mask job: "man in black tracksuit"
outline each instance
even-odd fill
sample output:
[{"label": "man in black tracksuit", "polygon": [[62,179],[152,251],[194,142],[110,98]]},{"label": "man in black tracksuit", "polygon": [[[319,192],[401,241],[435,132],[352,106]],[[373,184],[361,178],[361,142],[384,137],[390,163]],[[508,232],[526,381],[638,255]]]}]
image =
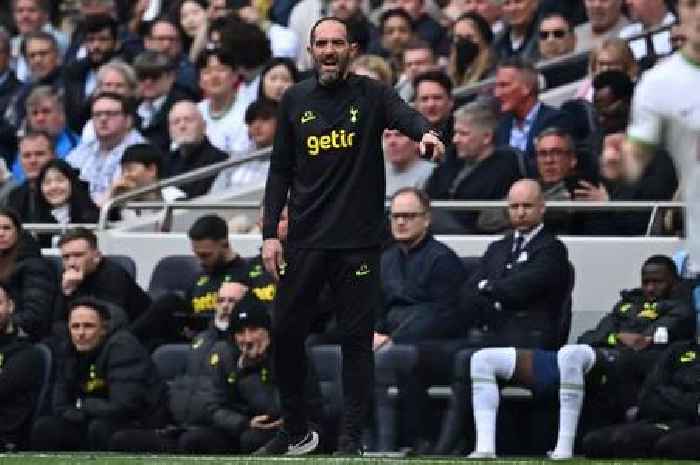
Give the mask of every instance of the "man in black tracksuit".
[{"label": "man in black tracksuit", "polygon": [[57,365],[57,377],[53,394],[53,415],[40,418],[35,424],[32,431],[32,449],[40,450],[108,450],[111,435],[119,429],[139,427],[159,427],[165,422],[165,411],[166,387],[158,375],[148,352],[131,333],[122,329],[124,323],[115,321],[120,313],[111,313],[108,303],[91,297],[81,297],[72,302],[68,314],[70,344]]},{"label": "man in black tracksuit", "polygon": [[[316,75],[294,86],[283,96],[279,111],[278,125],[266,188],[263,233],[263,259],[266,269],[276,277],[281,275],[273,318],[274,361],[278,371],[284,429],[259,452],[263,454],[304,454],[312,451],[318,446],[318,433],[309,429],[303,402],[306,361],[304,346],[314,304],[323,285],[329,280],[339,302],[337,318],[342,337],[343,359],[344,417],[338,451],[357,454],[360,449],[359,442],[372,384],[372,339],[373,311],[378,307],[380,242],[384,228],[384,164],[380,142],[384,128],[398,129],[413,139],[421,141],[421,153],[431,146],[438,158],[444,153],[444,146],[425,118],[405,104],[393,90],[376,81],[348,73],[348,63],[357,45],[350,40],[345,22],[336,18],[322,18],[311,30],[309,51],[314,57]],[[285,253],[277,236],[277,223],[288,196],[290,225]]]},{"label": "man in black tracksuit", "polygon": [[700,348],[695,341],[682,341],[674,344],[660,357],[644,384],[639,397],[639,410],[636,421],[602,428],[586,435],[583,442],[583,448],[587,456],[631,458],[648,457],[658,457],[680,459],[696,459],[700,457],[700,448],[697,443],[700,437]]}]

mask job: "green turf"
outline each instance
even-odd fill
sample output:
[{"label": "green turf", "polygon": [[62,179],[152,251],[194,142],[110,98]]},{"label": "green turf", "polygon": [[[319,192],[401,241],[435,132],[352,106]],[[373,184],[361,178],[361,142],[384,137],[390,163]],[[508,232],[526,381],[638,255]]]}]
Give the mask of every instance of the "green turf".
[{"label": "green turf", "polygon": [[572,465],[685,465],[698,462],[692,461],[632,460],[593,460],[579,459],[557,462],[542,459],[512,458],[493,460],[469,460],[451,457],[447,458],[430,457],[412,458],[339,458],[318,456],[298,458],[260,458],[225,456],[185,456],[139,455],[129,456],[113,454],[96,454],[83,453],[79,454],[24,454],[0,455],[0,465],[265,465],[372,465],[389,465],[394,464],[417,465],[523,465],[551,465],[555,464]]}]

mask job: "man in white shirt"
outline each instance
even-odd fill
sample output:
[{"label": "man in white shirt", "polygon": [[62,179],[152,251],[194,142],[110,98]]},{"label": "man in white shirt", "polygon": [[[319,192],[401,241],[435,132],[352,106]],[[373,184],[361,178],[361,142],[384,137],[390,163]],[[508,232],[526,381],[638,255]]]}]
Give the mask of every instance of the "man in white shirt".
[{"label": "man in white shirt", "polygon": [[96,139],[86,143],[82,143],[69,153],[66,159],[71,165],[80,171],[80,178],[89,183],[89,192],[94,202],[99,206],[103,203],[113,182],[121,173],[120,162],[125,149],[129,146],[138,143],[144,142],[142,135],[133,128],[133,117],[130,113],[126,99],[120,95],[112,93],[101,93],[94,98],[91,109],[92,118],[95,126]]},{"label": "man in white shirt", "polygon": [[422,189],[435,167],[434,163],[420,158],[418,144],[397,130],[385,129],[382,137],[386,171],[386,198],[392,197],[397,190],[406,187],[413,187]]},{"label": "man in white shirt", "polygon": [[627,131],[627,139],[623,145],[623,171],[628,179],[638,180],[659,146],[665,148],[673,159],[679,178],[679,194],[685,197],[688,193],[686,189],[694,184],[694,174],[698,166],[700,147],[698,143],[700,136],[700,94],[697,89],[700,78],[700,5],[694,0],[679,0],[678,9],[687,40],[681,50],[645,73],[636,87],[633,99],[631,119]]},{"label": "man in white shirt", "polygon": [[199,102],[197,106],[206,124],[206,134],[212,144],[218,149],[228,153],[239,153],[246,152],[252,148],[252,144],[247,132],[244,121],[244,117],[247,105],[237,97],[237,86],[242,79],[231,54],[222,49],[204,50],[197,59],[197,65],[200,87],[207,98]]}]

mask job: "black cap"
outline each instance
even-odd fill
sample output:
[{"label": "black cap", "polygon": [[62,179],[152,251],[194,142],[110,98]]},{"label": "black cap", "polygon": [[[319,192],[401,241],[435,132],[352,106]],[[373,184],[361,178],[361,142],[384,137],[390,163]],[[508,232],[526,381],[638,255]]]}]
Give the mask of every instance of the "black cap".
[{"label": "black cap", "polygon": [[252,293],[248,293],[237,305],[230,319],[230,330],[235,333],[246,327],[261,328],[270,329],[271,325],[271,319],[267,309],[263,303],[255,297]]}]

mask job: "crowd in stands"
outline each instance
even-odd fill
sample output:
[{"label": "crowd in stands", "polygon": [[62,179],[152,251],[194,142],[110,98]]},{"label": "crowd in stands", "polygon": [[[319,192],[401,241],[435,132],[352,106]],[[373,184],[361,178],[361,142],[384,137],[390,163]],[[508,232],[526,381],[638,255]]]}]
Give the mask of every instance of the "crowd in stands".
[{"label": "crowd in stands", "polygon": [[[559,234],[642,235],[647,229],[650,213],[545,209],[545,201],[668,200],[682,196],[695,163],[687,128],[669,128],[650,116],[650,100],[667,114],[694,113],[694,61],[678,52],[690,38],[677,19],[678,8],[696,9],[695,2],[656,0],[277,0],[269,3],[246,0],[12,0],[0,14],[0,388],[0,450],[107,450],[141,452],[254,453],[281,427],[279,399],[271,357],[275,282],[257,257],[240,257],[222,217],[203,215],[187,231],[198,272],[184,288],[146,292],[116,259],[102,255],[90,229],[72,228],[61,235],[28,233],[25,223],[96,223],[100,207],[117,195],[274,145],[278,106],[288,88],[314,74],[306,50],[312,25],[329,14],[345,21],[358,48],[349,69],[354,73],[385,82],[424,116],[447,144],[445,159],[437,165],[420,157],[417,143],[391,128],[382,135],[388,201],[387,244],[382,255],[382,308],[374,309],[375,395],[365,448],[383,452],[408,447],[419,453],[470,453],[473,458],[495,458],[500,382],[530,387],[537,406],[559,414],[545,448],[555,460],[581,453],[591,456],[700,458],[699,365],[692,280],[666,256],[649,256],[641,270],[641,287],[624,292],[612,311],[573,345],[567,345],[571,320],[571,293],[577,276]],[[212,173],[211,177],[142,195],[139,200],[172,200],[224,194],[264,184],[270,161],[258,158]],[[313,364],[309,364],[306,389],[308,416],[320,428],[323,451],[332,452],[338,423]],[[439,234],[503,234],[477,262],[462,259],[433,236]],[[322,290],[308,347],[343,342],[333,320],[333,289]],[[471,211],[431,210],[431,200],[506,200],[508,209]],[[440,429],[433,424],[429,386],[452,386],[452,402]],[[165,374],[157,356],[170,344],[179,344],[180,372]],[[565,84],[572,87],[561,106],[548,104],[547,94]],[[60,269],[40,254],[42,246],[60,249]],[[664,101],[665,86],[674,87],[672,67],[682,70],[672,98]],[[109,211],[110,219],[127,221],[145,213]],[[287,236],[286,211],[277,229],[281,241]],[[648,161],[631,168],[630,153]],[[674,233],[679,226],[668,222],[661,227]],[[387,395],[397,385],[398,401]]]},{"label": "crowd in stands", "polygon": [[[23,222],[94,223],[94,209],[114,196],[148,184],[124,179],[122,159],[128,146],[143,144],[160,159],[157,176],[150,175],[151,182],[273,146],[277,106],[287,88],[314,73],[306,50],[311,26],[322,16],[333,15],[347,22],[357,47],[350,70],[385,82],[427,118],[448,145],[447,158],[438,166],[419,160],[417,150],[400,134],[389,131],[384,138],[388,198],[402,186],[425,188],[434,200],[503,200],[512,182],[524,176],[541,180],[550,200],[670,200],[678,188],[674,167],[663,148],[638,183],[625,182],[615,168],[620,165],[620,138],[630,118],[631,97],[640,74],[683,46],[685,34],[678,23],[676,2],[661,0],[579,0],[565,3],[550,0],[402,1],[310,0],[263,2],[156,0],[131,3],[124,0],[12,0],[0,23],[0,160],[0,202],[17,210]],[[264,183],[270,163],[265,158],[241,163],[197,182],[180,186],[178,192],[155,192],[148,200],[187,199],[209,194],[220,195]],[[66,160],[76,173],[73,191],[87,189],[91,200],[82,214],[66,212],[67,199],[45,205],[37,176],[47,161],[53,157]],[[581,214],[556,224],[561,234],[644,234],[648,214]],[[432,229],[439,233],[500,232],[504,221],[477,221],[485,212],[471,211],[436,216]],[[536,143],[541,132],[556,129],[570,147],[538,158]],[[567,83],[575,86],[559,109],[547,104],[543,93]],[[50,144],[41,156],[31,156],[28,138],[39,144],[37,133],[47,133]],[[133,219],[134,213],[111,212],[110,219]],[[461,89],[484,82],[491,84],[466,93]],[[555,176],[551,164],[570,165]]]}]

